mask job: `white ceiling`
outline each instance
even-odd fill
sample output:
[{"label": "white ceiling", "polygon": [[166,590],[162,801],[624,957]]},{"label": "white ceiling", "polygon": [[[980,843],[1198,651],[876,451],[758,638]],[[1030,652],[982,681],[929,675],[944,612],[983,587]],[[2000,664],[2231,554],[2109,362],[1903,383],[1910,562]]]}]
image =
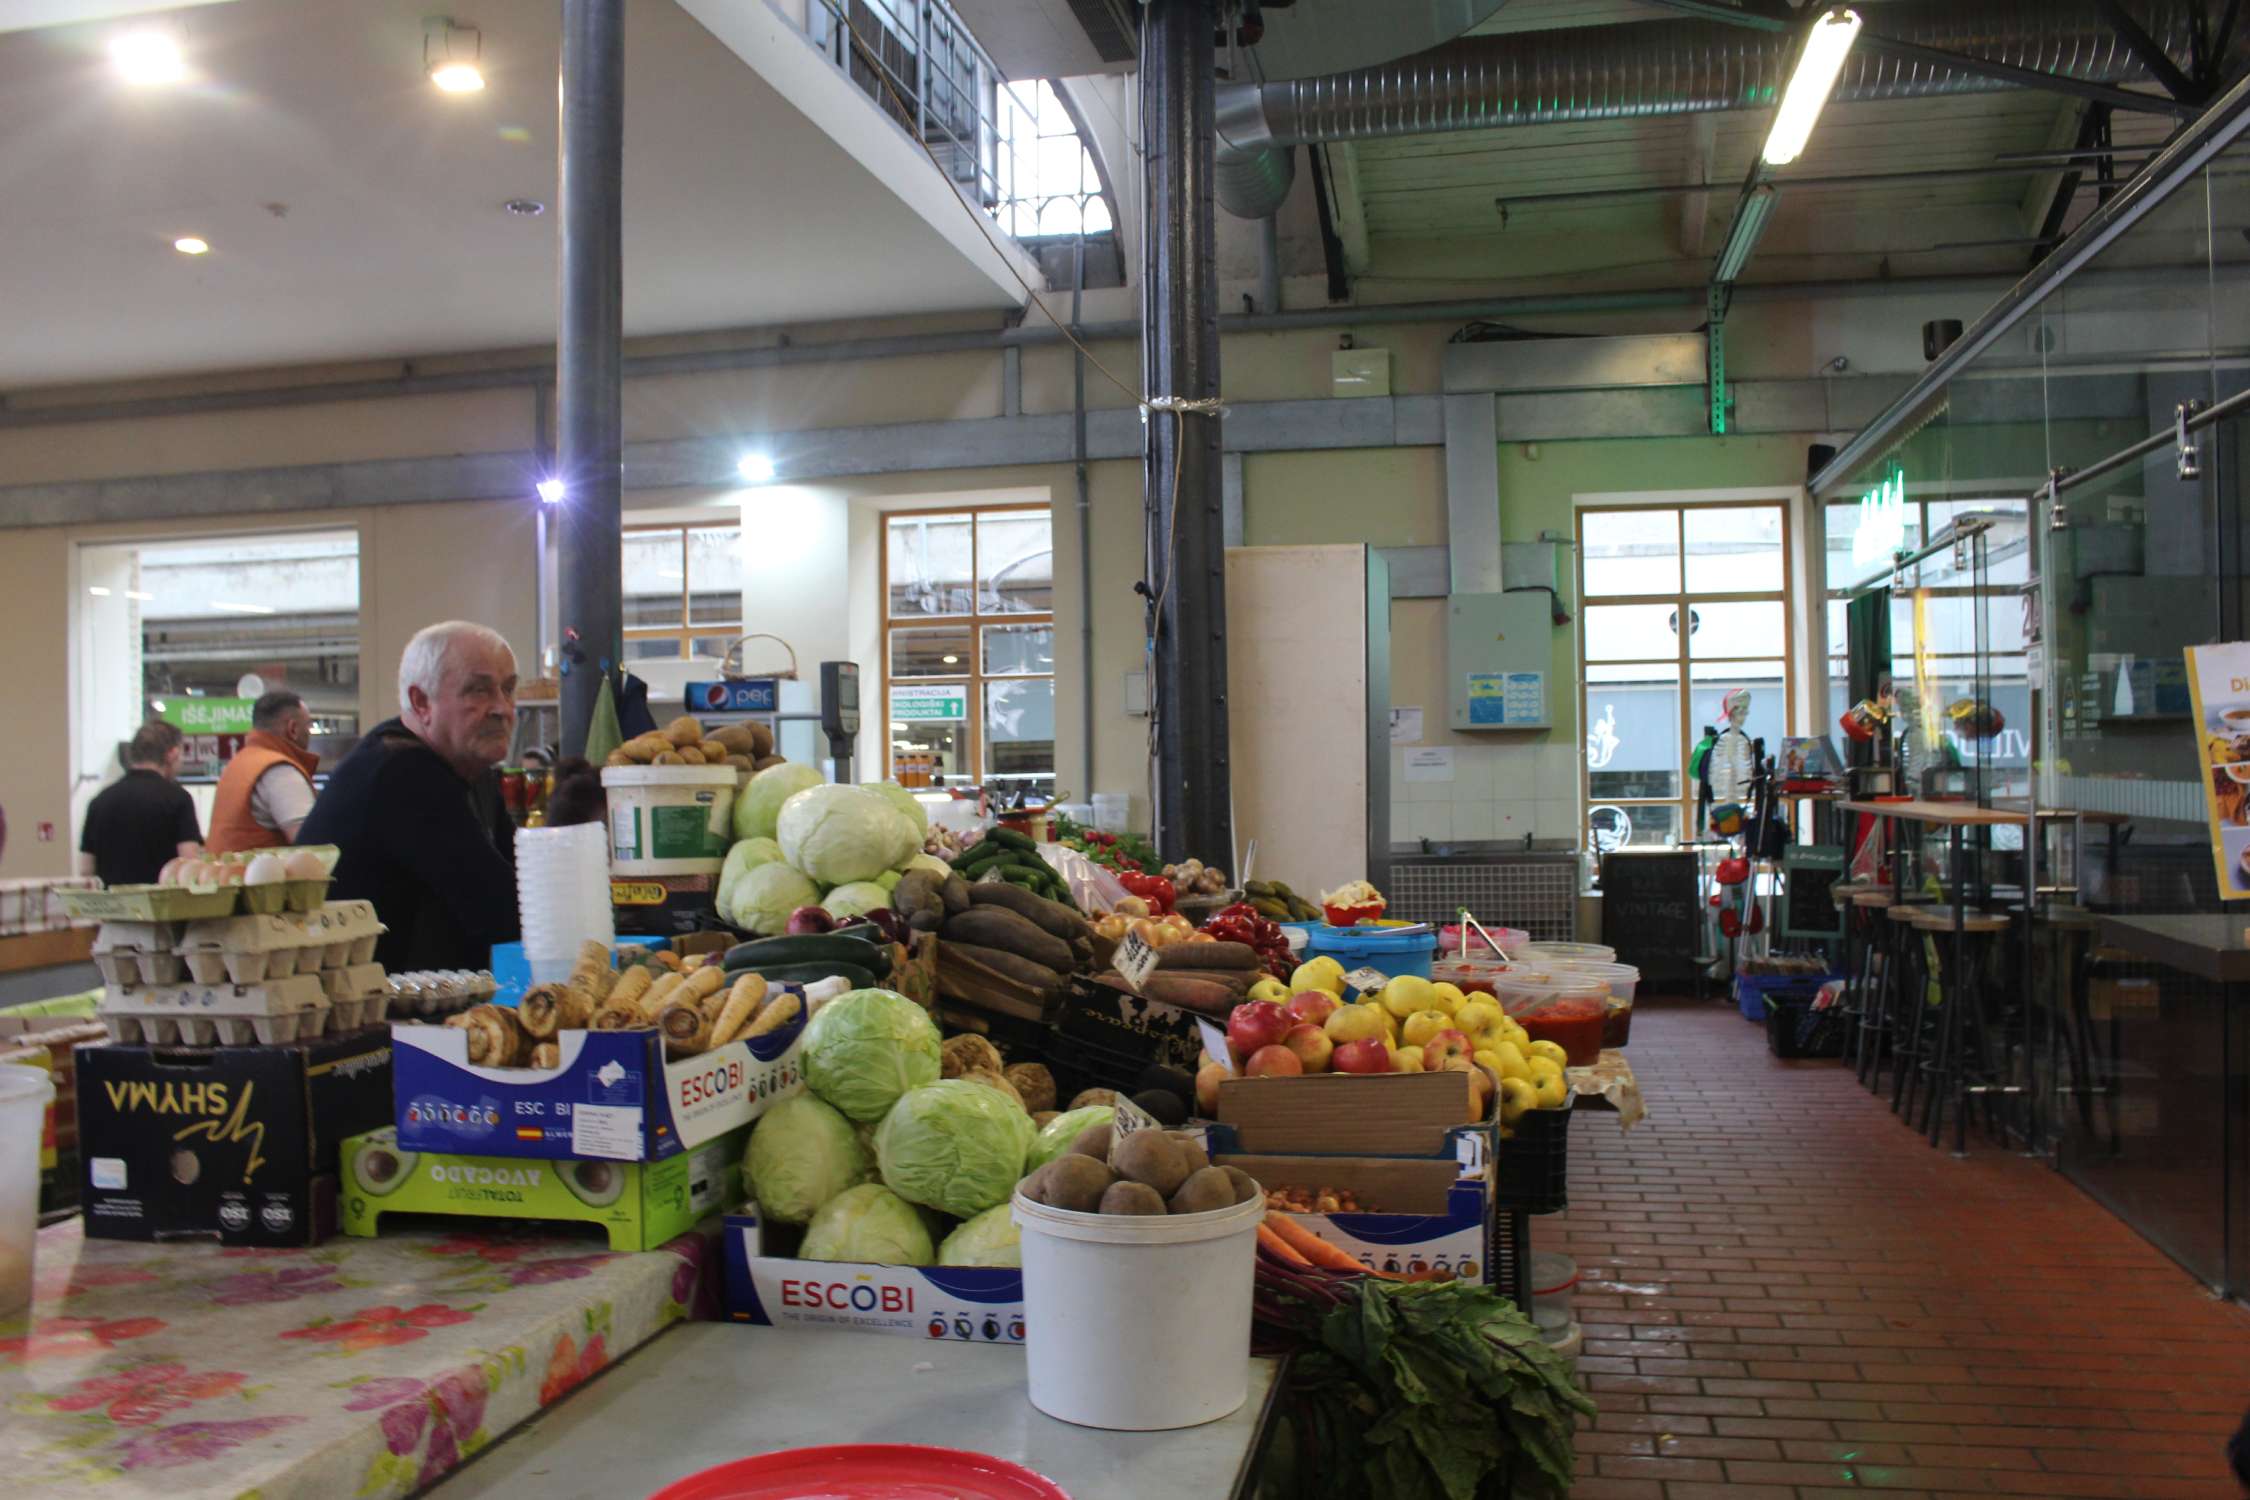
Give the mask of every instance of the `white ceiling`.
[{"label": "white ceiling", "polygon": [[[483,29],[484,92],[441,96],[422,74],[422,0],[236,0],[141,18],[0,34],[0,387],[548,343],[555,333],[557,5],[554,0],[477,0],[456,14]],[[1016,305],[1022,293],[918,150],[793,34],[761,36],[755,70],[671,0],[632,0],[626,41],[625,324],[628,335]],[[112,78],[101,51],[117,30],[153,20],[182,38],[197,76],[183,86],[135,90]],[[761,25],[773,14],[762,0],[699,0],[699,9]],[[548,203],[544,217],[512,218],[500,205],[520,196]],[[169,246],[187,233],[208,239],[212,253],[191,260]],[[843,128],[854,108],[880,129]],[[827,129],[806,118],[817,96]]]}]

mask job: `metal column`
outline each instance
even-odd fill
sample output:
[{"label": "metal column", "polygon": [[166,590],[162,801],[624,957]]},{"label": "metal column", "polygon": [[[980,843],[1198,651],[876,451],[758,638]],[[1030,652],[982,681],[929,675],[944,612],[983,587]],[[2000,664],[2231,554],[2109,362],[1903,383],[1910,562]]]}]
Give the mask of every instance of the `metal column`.
[{"label": "metal column", "polygon": [[560,104],[560,275],[557,400],[557,475],[565,486],[559,512],[559,604],[562,628],[561,745],[564,755],[581,753],[601,679],[621,658],[621,177],[623,134],[623,31],[626,0],[563,0]]},{"label": "metal column", "polygon": [[1151,654],[1151,704],[1155,741],[1152,795],[1157,848],[1168,862],[1194,856],[1231,864],[1233,857],[1228,717],[1220,425],[1217,411],[1172,412],[1165,403],[1215,401],[1219,394],[1218,292],[1214,244],[1214,31],[1218,20],[1211,0],[1150,0],[1143,13],[1140,80],[1145,159],[1142,373],[1149,400],[1144,481]]}]

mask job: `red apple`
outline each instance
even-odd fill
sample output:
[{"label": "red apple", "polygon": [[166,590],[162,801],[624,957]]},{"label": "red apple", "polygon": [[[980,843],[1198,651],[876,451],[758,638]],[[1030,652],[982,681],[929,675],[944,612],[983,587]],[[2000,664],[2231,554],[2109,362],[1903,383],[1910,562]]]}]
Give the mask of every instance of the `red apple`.
[{"label": "red apple", "polygon": [[1285,1036],[1282,1044],[1295,1054],[1302,1064],[1302,1071],[1308,1074],[1326,1072],[1330,1066],[1334,1044],[1319,1025],[1304,1021],[1292,1027]]},{"label": "red apple", "polygon": [[1305,1070],[1297,1054],[1285,1045],[1271,1044],[1260,1048],[1249,1056],[1245,1069],[1246,1075],[1253,1077],[1278,1076],[1298,1076]]},{"label": "red apple", "polygon": [[1443,1070],[1451,1067],[1456,1059],[1467,1065],[1475,1049],[1470,1038],[1458,1029],[1450,1028],[1439,1032],[1424,1043],[1425,1064],[1433,1070]]},{"label": "red apple", "polygon": [[1315,990],[1298,993],[1286,1005],[1287,1013],[1298,1022],[1322,1025],[1341,1003],[1337,996],[1326,991]]},{"label": "red apple", "polygon": [[1228,1041],[1238,1057],[1247,1058],[1264,1048],[1280,1043],[1293,1023],[1288,1014],[1277,1001],[1252,1001],[1237,1005],[1230,1014],[1227,1026]]},{"label": "red apple", "polygon": [[1226,1079],[1233,1076],[1232,1070],[1214,1061],[1206,1061],[1197,1072],[1195,1086],[1198,1113],[1207,1118],[1215,1118],[1219,1086]]},{"label": "red apple", "polygon": [[1391,1060],[1388,1045],[1382,1038],[1369,1038],[1359,1041],[1349,1042],[1335,1048],[1332,1058],[1332,1067],[1336,1072],[1359,1074],[1385,1074],[1391,1072]]}]

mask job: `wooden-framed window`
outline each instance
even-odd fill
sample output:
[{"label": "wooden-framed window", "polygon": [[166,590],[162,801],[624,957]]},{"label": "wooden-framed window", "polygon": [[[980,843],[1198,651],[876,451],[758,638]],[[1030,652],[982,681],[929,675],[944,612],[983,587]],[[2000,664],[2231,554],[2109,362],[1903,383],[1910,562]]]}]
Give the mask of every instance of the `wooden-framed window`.
[{"label": "wooden-framed window", "polygon": [[1739,686],[1753,695],[1745,733],[1764,740],[1769,756],[1792,727],[1787,507],[1777,500],[1664,506],[1586,507],[1577,516],[1581,611],[1579,658],[1585,752],[1582,800],[1590,846],[1665,845],[1703,835],[1695,823],[1697,787],[1688,762],[1705,729],[1723,726],[1722,697]]},{"label": "wooden-framed window", "polygon": [[735,639],[744,633],[742,537],[737,523],[626,526],[621,545],[625,655],[627,661],[697,657],[724,658]]},{"label": "wooden-framed window", "polygon": [[887,513],[882,558],[882,710],[891,775],[907,786],[975,785],[1052,791],[1055,767],[1053,575],[1050,508],[1034,505]]}]

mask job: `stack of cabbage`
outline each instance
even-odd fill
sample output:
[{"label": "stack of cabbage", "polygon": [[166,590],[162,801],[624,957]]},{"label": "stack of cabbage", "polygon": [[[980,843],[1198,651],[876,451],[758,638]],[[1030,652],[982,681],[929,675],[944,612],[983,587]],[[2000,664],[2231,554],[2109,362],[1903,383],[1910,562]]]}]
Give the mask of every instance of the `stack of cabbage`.
[{"label": "stack of cabbage", "polygon": [[999,1089],[965,1078],[941,1079],[941,1044],[937,1028],[923,1008],[887,989],[861,989],[836,997],[815,1014],[803,1036],[803,1065],[809,1091],[774,1104],[754,1126],[745,1159],[745,1182],[768,1222],[805,1225],[801,1259],[916,1265],[1012,1266],[1020,1264],[1018,1235],[1008,1202],[1023,1175],[1069,1145],[1051,1138],[1105,1122],[1107,1109],[1072,1110],[1039,1131],[1019,1101]]},{"label": "stack of cabbage", "polygon": [[912,794],[894,783],[848,786],[827,784],[815,768],[785,762],[754,775],[733,803],[733,844],[723,865],[716,900],[717,913],[730,924],[764,937],[783,934],[789,915],[799,907],[822,905],[836,919],[890,907],[890,892],[904,871],[925,865],[945,874],[951,867],[922,851],[928,816]]}]

